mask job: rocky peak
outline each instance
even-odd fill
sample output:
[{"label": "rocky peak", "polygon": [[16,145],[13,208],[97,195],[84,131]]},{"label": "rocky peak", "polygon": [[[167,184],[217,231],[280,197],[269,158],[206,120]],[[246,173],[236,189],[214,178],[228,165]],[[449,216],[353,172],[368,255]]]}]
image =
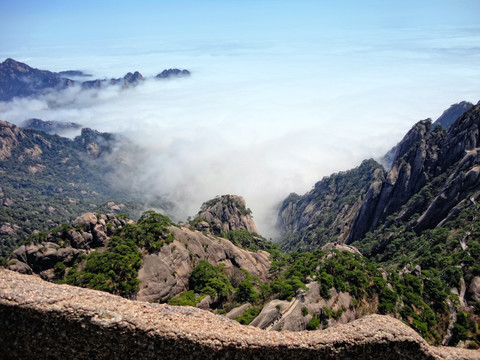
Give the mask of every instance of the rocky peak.
[{"label": "rocky peak", "polygon": [[166,69],[164,70],[160,73],[156,75],[156,78],[161,79],[171,78],[178,77],[186,77],[191,75],[190,71],[183,69],[185,70],[182,70],[174,68],[175,69]]},{"label": "rocky peak", "polygon": [[5,121],[0,120],[0,160],[3,160],[11,156],[13,148],[18,145],[20,141],[24,138],[23,132],[16,126],[12,124]]},{"label": "rocky peak", "polygon": [[246,208],[246,202],[241,196],[233,195],[224,195],[215,198],[204,203],[196,217],[203,219],[212,225],[214,233],[218,234],[223,231],[240,230],[245,230],[254,233],[259,233],[252,216],[250,209]]},{"label": "rocky peak", "polygon": [[8,58],[7,60],[0,64],[0,101],[8,101],[17,96],[22,97],[29,96],[49,88],[64,88],[74,83],[73,81],[63,77],[56,73],[44,70],[35,69],[23,63]]},{"label": "rocky peak", "polygon": [[464,156],[466,151],[472,150],[480,146],[480,105],[474,106],[461,117],[457,119],[450,129],[446,137],[441,145],[442,150],[440,163],[445,169],[460,160]]},{"label": "rocky peak", "polygon": [[115,137],[113,134],[107,133],[102,133],[96,130],[88,128],[83,128],[81,131],[81,135],[75,138],[75,142],[79,144],[90,156],[94,158],[98,158],[103,152],[107,152],[111,150],[111,143]]},{"label": "rocky peak", "polygon": [[474,105],[472,103],[465,101],[455,104],[451,105],[448,109],[444,111],[440,117],[433,123],[432,128],[434,128],[437,126],[441,126],[445,129],[448,130],[452,124],[466,112],[471,109]]},{"label": "rocky peak", "polygon": [[38,130],[50,134],[56,134],[71,130],[77,130],[81,129],[81,125],[77,123],[69,122],[50,121],[46,121],[39,119],[29,119],[24,123],[22,127],[26,129]]},{"label": "rocky peak", "polygon": [[136,71],[132,74],[131,72],[127,73],[124,77],[124,87],[132,86],[136,85],[140,82],[144,80],[142,74],[137,71]]},{"label": "rocky peak", "polygon": [[419,122],[407,134],[398,146],[392,168],[388,174],[385,182],[377,185],[366,198],[360,209],[359,215],[347,243],[363,238],[366,232],[371,231],[384,222],[388,216],[399,212],[408,201],[424,187],[440,175],[445,175],[446,180],[439,180],[435,189],[429,190],[435,195],[429,204],[426,200],[418,204],[412,204],[397,215],[405,219],[416,213],[422,214],[414,227],[418,231],[433,227],[442,221],[454,207],[470,193],[477,188],[478,167],[480,159],[477,149],[480,145],[480,106],[474,106],[462,116],[456,120],[447,133],[442,128],[438,127],[431,131],[431,125],[429,120]]},{"label": "rocky peak", "polygon": [[342,243],[349,237],[353,223],[358,215],[359,209],[371,186],[383,183],[386,175],[382,166],[372,159],[363,161],[361,165],[354,169],[334,174],[317,182],[312,190],[302,196],[291,194],[282,204],[278,217],[278,223],[282,236],[280,242],[285,249],[300,251],[312,250],[331,241],[336,241]]}]

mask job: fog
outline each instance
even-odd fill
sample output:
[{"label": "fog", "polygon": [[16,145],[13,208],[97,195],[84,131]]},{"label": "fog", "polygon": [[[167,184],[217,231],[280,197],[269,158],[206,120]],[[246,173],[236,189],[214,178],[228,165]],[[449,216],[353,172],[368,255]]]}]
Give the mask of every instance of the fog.
[{"label": "fog", "polygon": [[[135,172],[121,179],[122,187],[142,190],[146,196],[166,198],[176,206],[170,213],[177,221],[195,215],[203,202],[221,194],[235,194],[244,196],[262,235],[275,237],[276,206],[291,192],[304,193],[324,176],[358,166],[363,159],[381,156],[398,141],[416,121],[429,117],[436,118],[450,105],[463,100],[478,101],[478,70],[471,71],[476,58],[453,55],[438,56],[437,39],[403,40],[392,46],[371,36],[365,43],[348,44],[344,40],[324,38],[321,43],[289,43],[207,44],[164,51],[143,51],[112,57],[106,55],[63,58],[54,61],[42,56],[19,58],[35,67],[57,71],[71,69],[82,69],[98,78],[123,76],[127,71],[139,71],[148,78],[142,85],[127,89],[112,86],[99,90],[83,90],[75,86],[61,92],[52,92],[34,99],[18,99],[0,104],[0,118],[18,124],[29,118],[80,123],[85,127],[121,134],[144,149],[140,154],[129,154],[136,164]],[[153,79],[154,75],[169,67],[185,68],[193,72],[191,77],[160,81]],[[462,42],[449,50],[467,49]],[[423,43],[420,51],[412,45]]]}]

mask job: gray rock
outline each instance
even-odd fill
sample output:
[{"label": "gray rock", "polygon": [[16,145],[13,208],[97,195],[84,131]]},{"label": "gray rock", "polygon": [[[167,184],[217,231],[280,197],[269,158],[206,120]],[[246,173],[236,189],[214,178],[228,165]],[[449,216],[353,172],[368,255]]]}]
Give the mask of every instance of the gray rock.
[{"label": "gray rock", "polygon": [[298,360],[315,359],[416,359],[421,360],[452,359],[480,359],[478,351],[445,347],[437,348],[429,345],[412,329],[393,317],[377,315],[368,316],[345,325],[320,331],[289,333],[268,332],[249,326],[243,326],[229,319],[193,307],[178,307],[127,300],[113,295],[93,290],[53,284],[34,277],[0,269],[0,346],[2,353],[13,359],[31,359],[47,353],[49,359],[91,359],[93,353],[96,359],[186,359],[258,359],[273,360],[294,359]]},{"label": "gray rock", "polygon": [[480,276],[477,276],[472,279],[468,288],[468,295],[473,301],[480,302]]},{"label": "gray rock", "polygon": [[252,306],[250,303],[245,303],[247,304],[241,304],[243,305],[234,308],[228,312],[225,316],[228,318],[233,319],[242,316],[246,310],[247,310],[253,307]]}]

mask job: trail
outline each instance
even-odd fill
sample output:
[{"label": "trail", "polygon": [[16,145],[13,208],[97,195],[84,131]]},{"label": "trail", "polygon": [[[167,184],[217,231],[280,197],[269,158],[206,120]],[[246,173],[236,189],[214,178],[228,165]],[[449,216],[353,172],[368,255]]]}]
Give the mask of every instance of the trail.
[{"label": "trail", "polygon": [[450,341],[453,335],[453,332],[454,326],[457,320],[457,316],[456,309],[454,305],[450,299],[447,300],[447,301],[450,313],[450,320],[446,335],[443,339],[442,344],[447,345]]},{"label": "trail", "polygon": [[264,330],[271,330],[274,326],[292,313],[299,301],[297,298],[293,298],[289,304],[285,312],[284,311],[278,319],[277,319]]}]

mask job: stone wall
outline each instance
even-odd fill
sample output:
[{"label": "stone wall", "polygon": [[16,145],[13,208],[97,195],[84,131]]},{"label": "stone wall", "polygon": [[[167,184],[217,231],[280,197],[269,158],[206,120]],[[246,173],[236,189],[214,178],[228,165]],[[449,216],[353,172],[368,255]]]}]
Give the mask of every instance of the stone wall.
[{"label": "stone wall", "polygon": [[399,321],[387,316],[373,315],[347,324],[321,331],[303,332],[270,332],[247,326],[243,326],[229,319],[195,308],[153,304],[125,299],[101,292],[45,282],[37,277],[0,269],[0,358],[5,359],[219,359],[374,359],[480,359],[480,352],[463,350],[430,347],[419,335]]}]

